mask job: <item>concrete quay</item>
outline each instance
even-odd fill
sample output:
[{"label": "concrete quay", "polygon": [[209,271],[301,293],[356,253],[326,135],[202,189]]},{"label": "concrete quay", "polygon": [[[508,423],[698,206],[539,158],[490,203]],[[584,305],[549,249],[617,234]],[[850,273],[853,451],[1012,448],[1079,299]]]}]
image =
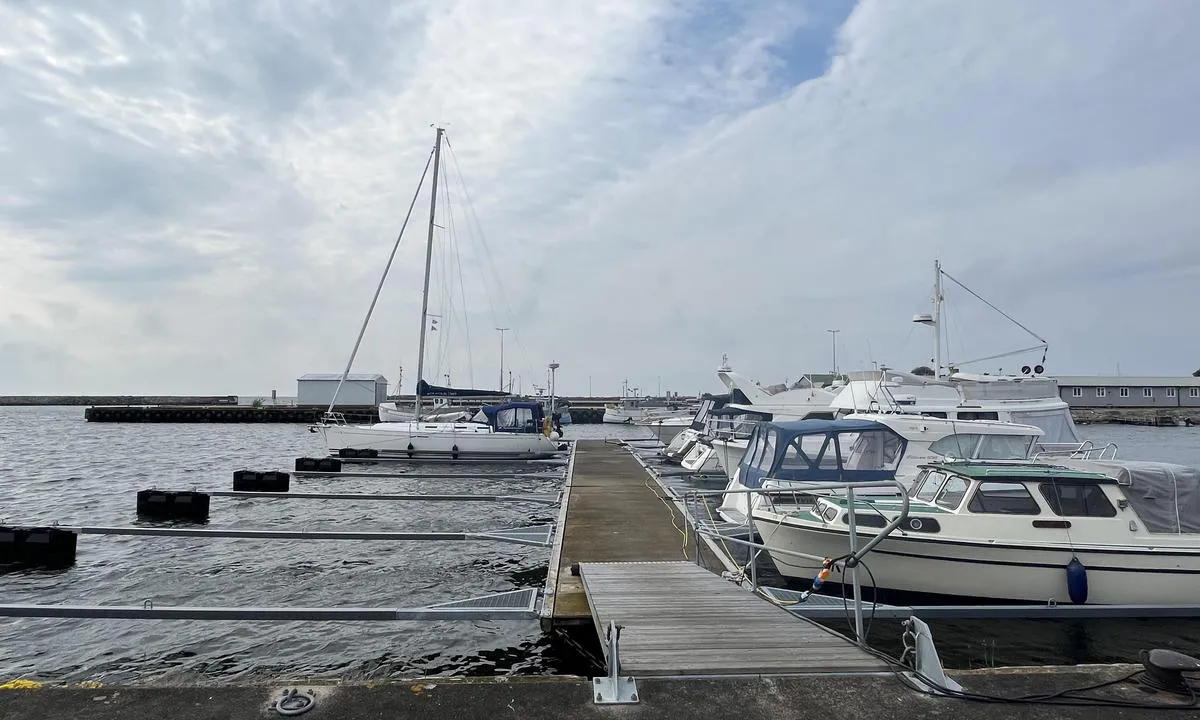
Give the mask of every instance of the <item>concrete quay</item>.
[{"label": "concrete quay", "polygon": [[148,687],[47,687],[38,689],[0,690],[0,720],[27,720],[31,718],[87,718],[91,720],[160,720],[171,717],[192,720],[235,720],[285,717],[270,706],[285,689],[314,690],[316,703],[300,716],[308,720],[340,720],[418,718],[557,720],[632,719],[692,720],[699,718],[859,720],[882,717],[892,720],[926,720],[930,718],[974,718],[1083,719],[1200,718],[1200,708],[1187,707],[1189,700],[1170,693],[1149,691],[1134,682],[1116,683],[1087,695],[1111,703],[1147,705],[1143,708],[1009,702],[996,699],[1052,693],[1112,681],[1137,671],[1133,666],[1085,666],[1069,668],[1011,668],[955,674],[967,691],[994,697],[993,702],[933,696],[917,691],[892,673],[845,676],[752,676],[698,679],[638,679],[639,703],[630,705],[595,704],[590,680],[577,677],[544,677],[461,680],[435,678],[377,683]]}]

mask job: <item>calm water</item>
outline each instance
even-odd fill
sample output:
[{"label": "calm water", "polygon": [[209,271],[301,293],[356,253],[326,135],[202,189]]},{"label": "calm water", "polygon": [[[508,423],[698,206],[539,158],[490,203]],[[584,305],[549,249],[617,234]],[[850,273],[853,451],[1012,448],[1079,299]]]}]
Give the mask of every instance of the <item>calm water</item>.
[{"label": "calm water", "polygon": [[[207,605],[408,607],[543,584],[549,555],[547,548],[473,542],[367,542],[121,537],[80,535],[77,565],[65,571],[24,571],[0,575],[4,603]],[[122,682],[153,681],[196,682],[282,676],[366,678],[446,674],[555,673],[560,662],[535,621],[282,623],[25,619],[0,619],[0,680],[22,675],[47,680]],[[290,469],[295,457],[325,454],[319,436],[293,424],[108,424],[83,422],[83,408],[0,408],[0,522],[18,524],[136,525],[135,493],[142,488],[228,490],[237,469]],[[210,527],[409,530],[414,531],[494,529],[555,521],[557,507],[527,504],[213,499]],[[298,480],[292,486],[299,491],[397,492],[545,492],[559,489],[560,479],[474,480],[464,468],[464,481]],[[567,426],[571,438],[601,431],[601,427]],[[503,467],[476,466],[476,472],[503,471]],[[625,428],[606,429],[595,436],[615,435]]]},{"label": "calm water", "polygon": [[[26,619],[0,619],[0,680],[21,676],[51,681],[152,682],[209,682],[286,677],[365,679],[430,675],[542,674],[580,671],[577,659],[550,643],[535,621],[282,623]],[[4,603],[207,605],[406,607],[543,584],[549,549],[485,543],[308,541],[80,536],[77,565],[65,571],[0,574]],[[136,525],[135,492],[144,488],[227,490],[235,469],[289,469],[295,457],[324,453],[319,438],[300,424],[95,424],[82,421],[83,408],[0,408],[0,524]],[[1193,654],[1200,650],[1200,621],[1075,621],[933,622],[933,630],[944,662],[951,667],[1134,660],[1142,647],[1173,647]],[[248,500],[213,497],[211,527],[335,529],[460,530],[499,528],[554,521],[558,508],[519,504]],[[1200,429],[1087,426],[1080,429],[1097,442],[1118,442],[1122,457],[1200,464]],[[473,480],[465,469],[463,482],[404,481],[403,488],[420,492],[554,491],[558,479]],[[398,491],[396,480],[323,480],[294,481],[296,490]],[[634,426],[567,426],[568,437],[643,437],[649,433]],[[899,621],[876,620],[870,633],[873,645],[898,653]],[[479,466],[478,473],[505,469]]]}]

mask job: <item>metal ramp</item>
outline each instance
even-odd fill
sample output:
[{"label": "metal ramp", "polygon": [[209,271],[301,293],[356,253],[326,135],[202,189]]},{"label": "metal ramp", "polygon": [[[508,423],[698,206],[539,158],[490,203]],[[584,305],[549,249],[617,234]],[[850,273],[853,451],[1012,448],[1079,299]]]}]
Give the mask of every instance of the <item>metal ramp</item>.
[{"label": "metal ramp", "polygon": [[605,658],[630,676],[684,676],[707,675],[882,672],[889,669],[885,662],[839,635],[748,592],[689,561],[647,562],[580,563],[580,572],[595,626],[608,656],[610,623],[619,631],[619,658]]}]

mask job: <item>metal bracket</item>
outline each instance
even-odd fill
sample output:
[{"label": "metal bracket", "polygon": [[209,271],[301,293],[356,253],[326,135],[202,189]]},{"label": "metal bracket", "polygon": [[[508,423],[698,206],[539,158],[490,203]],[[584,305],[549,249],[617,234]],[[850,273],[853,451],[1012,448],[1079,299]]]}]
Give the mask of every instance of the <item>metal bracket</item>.
[{"label": "metal bracket", "polygon": [[946,694],[946,691],[961,692],[963,687],[945,674],[928,625],[915,616],[913,616],[904,622],[914,641],[913,650],[915,671],[937,684],[932,686],[918,677],[910,677],[913,681],[930,693],[935,694]]},{"label": "metal bracket", "polygon": [[619,636],[621,627],[610,621],[606,629],[608,674],[604,677],[592,678],[595,704],[635,704],[639,702],[635,680],[631,677],[620,677],[619,646]]}]

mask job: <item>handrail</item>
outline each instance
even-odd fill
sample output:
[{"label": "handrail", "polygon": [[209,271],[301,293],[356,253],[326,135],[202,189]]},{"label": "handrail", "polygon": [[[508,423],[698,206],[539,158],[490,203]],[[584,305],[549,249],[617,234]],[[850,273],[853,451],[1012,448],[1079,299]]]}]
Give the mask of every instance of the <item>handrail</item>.
[{"label": "handrail", "polygon": [[[720,538],[722,542],[729,542],[755,549],[748,561],[752,591],[759,593],[755,563],[760,553],[765,552],[817,560],[829,560],[823,557],[783,548],[768,548],[765,543],[755,542],[754,500],[748,502],[747,523],[750,540],[731,537],[702,526],[692,511],[693,500],[709,496],[740,494],[764,496],[795,496],[799,493],[807,494],[829,490],[846,489],[847,495],[849,554],[839,558],[850,572],[853,590],[855,635],[858,644],[865,645],[861,591],[857,571],[862,559],[909,518],[910,503],[907,488],[898,480],[864,483],[858,482],[814,483],[792,488],[748,488],[736,490],[689,490],[684,493],[684,509],[698,537]],[[899,489],[902,500],[899,514],[882,528],[862,548],[857,545],[858,538],[854,492],[856,487],[878,487],[893,484]]]},{"label": "handrail", "polygon": [[[899,489],[902,500],[900,514],[880,530],[873,539],[846,559],[849,568],[859,564],[864,556],[904,522],[909,517],[910,501],[906,487],[898,480],[889,481],[874,482],[867,484],[861,482],[817,483],[801,487],[786,489],[750,488],[738,490],[716,490],[710,491],[690,490],[685,494],[693,497],[738,494],[752,494],[772,496],[781,495],[795,496],[798,492],[809,493],[816,491],[843,489],[852,491],[856,487],[878,487],[886,485],[894,485]],[[853,516],[852,496],[849,508]],[[751,505],[748,520],[752,517],[753,509]],[[807,557],[817,557],[810,555],[798,554]]]}]

